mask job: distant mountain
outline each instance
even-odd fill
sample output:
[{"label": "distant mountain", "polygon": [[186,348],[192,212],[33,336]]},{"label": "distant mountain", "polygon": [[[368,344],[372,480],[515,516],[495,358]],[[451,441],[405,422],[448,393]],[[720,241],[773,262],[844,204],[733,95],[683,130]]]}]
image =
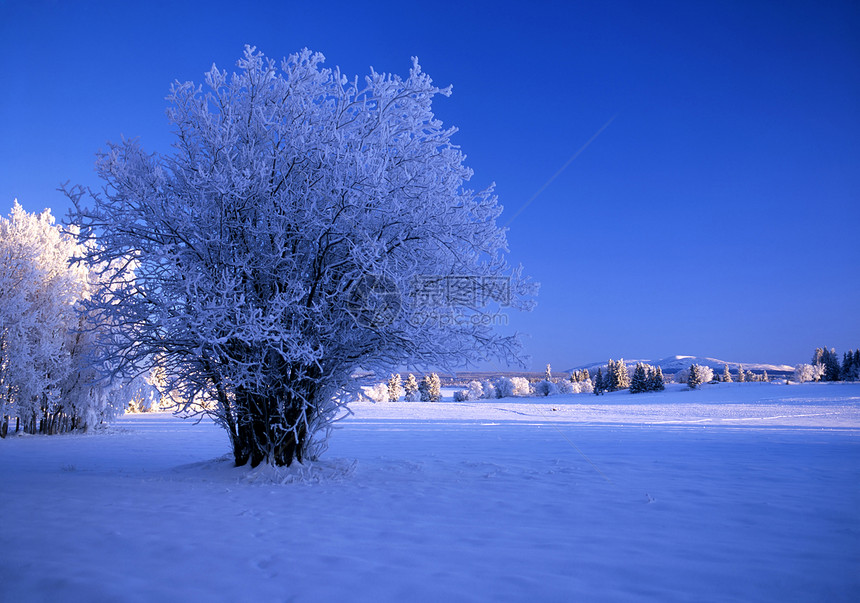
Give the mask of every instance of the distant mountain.
[{"label": "distant mountain", "polygon": [[[677,355],[658,360],[638,359],[624,359],[626,365],[633,366],[638,362],[642,362],[661,367],[664,373],[673,374],[683,369],[689,368],[690,364],[696,364],[709,367],[716,371],[722,371],[725,365],[729,366],[730,371],[737,372],[739,365],[745,369],[757,372],[767,371],[772,372],[793,372],[794,367],[787,365],[756,363],[742,363],[720,360],[715,358]],[[606,367],[607,362],[603,361],[571,368],[567,372],[578,370],[588,369],[590,373],[595,373],[599,367]]]}]

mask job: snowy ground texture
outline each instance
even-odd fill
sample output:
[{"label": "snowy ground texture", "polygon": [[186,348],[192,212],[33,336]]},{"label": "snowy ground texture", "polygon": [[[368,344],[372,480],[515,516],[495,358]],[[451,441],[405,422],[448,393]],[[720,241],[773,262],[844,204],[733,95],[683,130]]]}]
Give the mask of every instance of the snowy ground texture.
[{"label": "snowy ground texture", "polygon": [[301,471],[235,469],[226,458],[227,436],[208,422],[195,425],[167,414],[127,415],[105,434],[13,437],[0,442],[0,600],[5,601],[719,601],[860,601],[860,384],[716,384],[702,390],[633,395],[625,393],[454,403],[360,404],[335,434],[325,460]]}]

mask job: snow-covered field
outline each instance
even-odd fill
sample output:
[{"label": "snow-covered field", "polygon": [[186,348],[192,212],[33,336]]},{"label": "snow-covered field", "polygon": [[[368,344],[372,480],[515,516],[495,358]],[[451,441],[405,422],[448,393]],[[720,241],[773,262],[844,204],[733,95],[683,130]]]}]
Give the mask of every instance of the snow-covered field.
[{"label": "snow-covered field", "polygon": [[582,395],[456,403],[356,404],[321,462],[303,472],[231,468],[225,435],[210,423],[193,424],[166,414],[127,415],[105,434],[7,438],[0,445],[0,601],[624,601],[860,601],[860,384],[775,385],[750,383],[709,386],[700,391],[671,390],[660,394]]}]

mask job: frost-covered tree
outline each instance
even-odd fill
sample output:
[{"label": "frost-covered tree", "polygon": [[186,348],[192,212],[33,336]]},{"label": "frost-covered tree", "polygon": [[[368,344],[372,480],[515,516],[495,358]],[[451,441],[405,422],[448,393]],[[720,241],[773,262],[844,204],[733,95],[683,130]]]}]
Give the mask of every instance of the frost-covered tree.
[{"label": "frost-covered tree", "polygon": [[[535,287],[505,263],[505,232],[495,222],[502,210],[490,188],[477,191],[465,187],[472,175],[459,148],[450,141],[456,129],[443,127],[430,108],[434,97],[451,91],[434,86],[415,60],[407,78],[374,72],[362,80],[322,67],[323,56],[304,50],[276,64],[248,46],[235,75],[214,67],[205,75],[205,89],[190,81],[171,86],[168,114],[176,138],[170,155],[147,154],[135,140],[110,145],[96,164],[105,189],[86,198],[82,188],[69,189],[83,240],[100,242],[82,257],[89,264],[133,256],[137,266],[133,277],[115,282],[110,294],[94,298],[88,307],[91,316],[105,316],[114,324],[104,354],[119,374],[135,374],[160,356],[172,388],[188,400],[204,398],[213,401],[207,412],[228,432],[236,463],[288,465],[317,457],[355,387],[351,375],[360,368],[382,374],[399,365],[449,368],[490,357],[517,359],[520,349],[517,337],[498,335],[482,317],[493,314],[501,302],[520,309],[529,309]],[[467,320],[444,321],[427,318],[427,297],[415,292],[415,283],[429,275],[467,275],[483,294],[456,306]],[[494,295],[501,281],[505,296]]]},{"label": "frost-covered tree", "polygon": [[404,388],[402,386],[402,380],[399,373],[392,373],[389,378],[387,385],[388,389],[388,402],[397,402],[404,392]]},{"label": "frost-covered tree", "polygon": [[745,380],[745,373],[742,365],[738,365],[738,376],[737,378],[738,382],[744,382]]},{"label": "frost-covered tree", "polygon": [[725,364],[723,374],[722,381],[725,382],[729,383],[733,381],[727,364]]},{"label": "frost-covered tree", "polygon": [[544,379],[547,381],[552,381],[552,377],[551,366],[549,363],[546,366]]},{"label": "frost-covered tree", "polygon": [[419,386],[417,381],[414,375],[410,373],[408,377],[403,386],[404,390],[404,397],[405,401],[410,402],[416,401],[418,394],[418,390]]}]

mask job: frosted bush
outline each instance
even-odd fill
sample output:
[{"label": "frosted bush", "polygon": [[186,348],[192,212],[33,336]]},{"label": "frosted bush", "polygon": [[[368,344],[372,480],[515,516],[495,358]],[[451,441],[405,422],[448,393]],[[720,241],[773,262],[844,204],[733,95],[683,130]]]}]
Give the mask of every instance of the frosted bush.
[{"label": "frosted bush", "polygon": [[589,378],[579,383],[580,393],[586,393],[591,394],[594,392],[593,381]]},{"label": "frosted bush", "polygon": [[539,396],[544,396],[557,395],[559,392],[558,386],[551,381],[545,379],[535,384],[534,389],[534,393]]},{"label": "frosted bush", "polygon": [[809,364],[800,364],[795,367],[794,374],[794,380],[800,383],[808,382],[813,380],[814,376],[814,367]]},{"label": "frosted bush", "polygon": [[496,394],[497,398],[503,398],[515,396],[515,386],[513,380],[507,377],[499,377],[495,382]]},{"label": "frosted bush", "polygon": [[566,379],[563,379],[556,384],[557,388],[559,394],[566,394],[579,393],[574,391],[574,384],[577,382],[572,382]]},{"label": "frosted bush", "polygon": [[365,390],[365,395],[373,401],[378,403],[387,401],[389,396],[388,387],[386,383],[379,383]]},{"label": "frosted bush", "polygon": [[468,401],[474,401],[483,397],[484,391],[482,384],[474,379],[468,384],[468,388],[463,390],[454,391],[454,400],[459,402]]},{"label": "frosted bush", "polygon": [[526,378],[520,377],[513,377],[509,379],[511,380],[513,387],[513,396],[527,396],[531,395],[531,386],[529,382]]},{"label": "frosted bush", "polygon": [[483,397],[487,399],[493,399],[499,397],[497,394],[497,390],[495,385],[491,380],[486,380],[482,382],[483,393]]},{"label": "frosted bush", "polygon": [[484,397],[484,393],[482,384],[478,381],[474,380],[468,384],[469,398],[471,400],[477,400]]}]

